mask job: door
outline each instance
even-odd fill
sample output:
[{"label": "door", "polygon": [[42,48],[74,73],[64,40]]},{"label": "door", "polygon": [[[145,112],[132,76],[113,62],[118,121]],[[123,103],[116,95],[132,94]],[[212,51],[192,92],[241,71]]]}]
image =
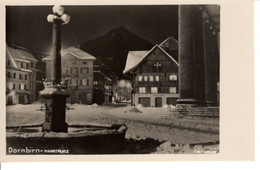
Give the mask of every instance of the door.
[{"label": "door", "polygon": [[162,98],[155,98],[155,106],[158,107],[162,107]]},{"label": "door", "polygon": [[150,103],[150,98],[139,98],[139,104],[142,104],[143,107],[150,107],[151,106]]},{"label": "door", "polygon": [[177,101],[177,98],[167,98],[167,105],[176,105]]},{"label": "door", "polygon": [[19,95],[19,104],[25,104],[25,99],[24,95]]},{"label": "door", "polygon": [[8,96],[7,105],[12,105],[13,104],[13,100],[12,96]]}]

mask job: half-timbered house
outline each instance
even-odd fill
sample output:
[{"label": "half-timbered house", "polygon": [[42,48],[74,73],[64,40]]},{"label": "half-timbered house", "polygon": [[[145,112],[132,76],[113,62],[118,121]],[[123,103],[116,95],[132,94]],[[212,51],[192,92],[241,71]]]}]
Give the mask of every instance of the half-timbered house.
[{"label": "half-timbered house", "polygon": [[[170,47],[171,46],[177,46],[176,40],[172,42],[172,37],[165,40],[162,44],[156,45],[149,51],[129,51],[127,59],[125,68],[123,72],[126,76],[130,76],[132,78],[133,90],[132,99],[132,103],[135,105],[141,104],[145,107],[161,107],[167,104],[175,105],[177,100],[179,96],[178,81],[178,63],[175,58],[178,57],[172,55],[177,55],[176,48]],[[172,51],[171,55],[165,50]]]}]

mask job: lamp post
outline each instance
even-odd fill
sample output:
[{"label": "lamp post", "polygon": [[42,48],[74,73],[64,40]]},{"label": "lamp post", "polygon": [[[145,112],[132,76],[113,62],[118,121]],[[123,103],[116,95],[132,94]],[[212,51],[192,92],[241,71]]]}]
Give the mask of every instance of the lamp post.
[{"label": "lamp post", "polygon": [[61,81],[61,56],[60,52],[61,48],[61,25],[69,23],[70,19],[70,16],[66,14],[64,14],[64,8],[61,6],[54,6],[53,9],[53,14],[48,15],[47,17],[47,21],[51,23],[53,23],[52,45],[52,50],[51,55],[52,53],[51,74],[51,80],[54,85],[56,85],[60,83]]},{"label": "lamp post", "polygon": [[56,5],[53,8],[53,14],[47,15],[47,21],[53,24],[52,44],[51,61],[51,82],[44,85],[46,85],[44,90],[39,93],[45,101],[45,121],[42,126],[42,131],[66,132],[68,132],[68,126],[65,121],[65,117],[66,99],[69,95],[66,91],[62,89],[61,74],[61,25],[69,23],[70,19],[70,15],[64,14],[64,7]]}]

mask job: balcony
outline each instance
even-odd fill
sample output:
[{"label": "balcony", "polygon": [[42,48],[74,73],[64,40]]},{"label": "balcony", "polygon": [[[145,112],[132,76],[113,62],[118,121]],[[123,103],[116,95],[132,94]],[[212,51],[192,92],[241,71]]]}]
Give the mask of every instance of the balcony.
[{"label": "balcony", "polygon": [[178,81],[152,81],[154,82],[146,81],[138,81],[134,83],[134,86],[156,86],[154,87],[161,86],[169,86],[167,87],[172,86],[178,86]]}]

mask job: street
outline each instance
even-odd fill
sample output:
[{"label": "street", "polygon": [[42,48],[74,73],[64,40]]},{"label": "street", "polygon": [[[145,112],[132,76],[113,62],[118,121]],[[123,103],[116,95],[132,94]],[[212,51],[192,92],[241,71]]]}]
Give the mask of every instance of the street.
[{"label": "street", "polygon": [[[126,124],[128,128],[126,135],[126,138],[130,148],[126,149],[125,153],[149,153],[153,152],[158,153],[178,153],[201,152],[201,150],[198,151],[190,150],[190,147],[197,145],[201,147],[203,146],[207,148],[206,150],[210,151],[212,147],[214,151],[218,151],[219,131],[219,118],[213,118],[189,117],[183,117],[178,115],[174,115],[169,109],[161,108],[152,108],[150,107],[146,108],[130,106],[128,103],[116,103],[112,104],[99,106],[95,104],[91,105],[84,105],[78,104],[68,105],[72,109],[67,111],[66,116],[66,120],[69,125],[88,124],[94,124],[92,125],[100,124],[104,125],[113,124]],[[44,112],[38,111],[42,104],[40,103],[33,103],[35,104],[23,105],[19,105],[7,106],[7,126],[22,125],[34,125],[43,123],[44,119]],[[176,152],[176,147],[181,148],[187,148],[183,151],[178,148]]]}]

